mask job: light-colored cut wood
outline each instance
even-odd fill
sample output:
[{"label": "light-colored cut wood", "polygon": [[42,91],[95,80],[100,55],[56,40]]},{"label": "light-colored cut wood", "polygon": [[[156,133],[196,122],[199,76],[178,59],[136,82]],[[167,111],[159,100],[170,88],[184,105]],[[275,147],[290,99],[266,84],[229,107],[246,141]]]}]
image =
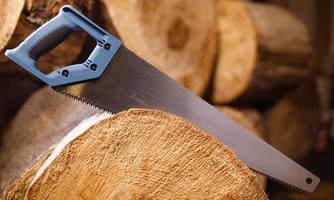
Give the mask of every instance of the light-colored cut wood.
[{"label": "light-colored cut wood", "polygon": [[204,93],[212,70],[215,53],[216,39],[216,0],[211,0],[200,1],[194,0],[170,0],[166,1],[148,0],[131,0],[127,1],[119,0],[103,0],[115,29],[119,36],[127,47],[178,82],[200,95]]},{"label": "light-colored cut wood", "polygon": [[182,118],[163,112],[151,110],[136,109],[120,113],[95,125],[67,144],[40,174],[32,184],[27,193],[26,199],[75,199],[79,198],[90,199],[146,199],[150,198],[157,199],[201,199],[205,198],[212,199],[266,199],[266,195],[254,175],[236,156],[229,148]]},{"label": "light-colored cut wood", "polygon": [[278,97],[287,92],[308,75],[307,69],[312,58],[312,48],[308,32],[304,23],[292,14],[282,8],[272,5],[238,1],[234,0],[219,0],[219,17],[218,21],[219,37],[219,55],[216,72],[214,79],[213,101],[217,103],[228,103],[238,98],[245,97],[255,99],[273,99]]},{"label": "light-colored cut wood", "polygon": [[3,200],[23,200],[28,189],[36,173],[42,165],[47,159],[51,153],[53,149],[52,147],[46,154],[46,155],[41,158],[33,167],[24,172],[22,176],[18,179],[5,190],[0,199]]},{"label": "light-colored cut wood", "polygon": [[59,94],[47,87],[45,87],[32,95],[23,106],[15,117],[11,122],[6,130],[1,134],[0,157],[0,194],[14,181],[33,165],[46,153],[50,146],[55,144],[74,127],[83,119],[99,111],[90,106]]}]

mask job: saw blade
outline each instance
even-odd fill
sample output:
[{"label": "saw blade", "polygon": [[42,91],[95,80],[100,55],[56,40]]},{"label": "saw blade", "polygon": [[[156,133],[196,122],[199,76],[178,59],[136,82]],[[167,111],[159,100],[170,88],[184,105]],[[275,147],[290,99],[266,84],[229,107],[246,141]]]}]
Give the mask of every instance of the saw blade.
[{"label": "saw blade", "polygon": [[300,190],[307,192],[313,192],[316,187],[320,182],[319,178],[265,142],[255,136],[247,130],[215,108],[164,74],[123,46],[121,46],[103,74],[100,79],[74,85],[52,87],[57,91],[112,113],[117,113],[132,108],[141,108],[156,109],[174,114],[189,120],[202,129],[230,147],[245,164],[250,168],[260,173],[287,184]]}]

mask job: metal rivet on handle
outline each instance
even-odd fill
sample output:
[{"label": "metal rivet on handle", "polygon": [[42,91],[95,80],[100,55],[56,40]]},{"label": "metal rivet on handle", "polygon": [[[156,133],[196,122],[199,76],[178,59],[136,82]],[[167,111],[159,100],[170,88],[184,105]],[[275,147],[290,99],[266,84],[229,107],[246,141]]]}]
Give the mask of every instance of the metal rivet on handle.
[{"label": "metal rivet on handle", "polygon": [[108,43],[107,42],[104,46],[105,49],[108,50],[110,49],[111,45]]},{"label": "metal rivet on handle", "polygon": [[313,178],[308,178],[310,177],[306,178],[306,182],[307,184],[311,184],[313,180],[311,179]]},{"label": "metal rivet on handle", "polygon": [[69,71],[67,70],[63,70],[62,72],[62,76],[67,77],[69,76]]},{"label": "metal rivet on handle", "polygon": [[97,65],[96,64],[92,64],[90,67],[91,70],[95,71],[97,69]]}]

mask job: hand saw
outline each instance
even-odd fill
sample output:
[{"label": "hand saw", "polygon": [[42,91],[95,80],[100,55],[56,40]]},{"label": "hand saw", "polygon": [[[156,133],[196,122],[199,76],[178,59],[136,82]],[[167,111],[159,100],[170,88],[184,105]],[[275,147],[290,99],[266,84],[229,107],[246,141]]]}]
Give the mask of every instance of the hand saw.
[{"label": "hand saw", "polygon": [[[16,48],[6,51],[5,55],[29,72],[49,85],[58,92],[89,104],[107,112],[116,113],[132,108],[143,108],[158,109],[188,119],[202,129],[229,146],[248,167],[273,179],[308,193],[313,192],[321,180],[316,176],[268,144],[255,136],[196,95],[186,89],[123,46],[120,40],[111,35],[95,24],[71,6],[63,6],[57,16],[40,27]],[[37,69],[37,59],[61,43],[75,30],[82,30],[88,33],[97,42],[95,47],[85,62],[60,68],[48,74],[43,73]]]}]

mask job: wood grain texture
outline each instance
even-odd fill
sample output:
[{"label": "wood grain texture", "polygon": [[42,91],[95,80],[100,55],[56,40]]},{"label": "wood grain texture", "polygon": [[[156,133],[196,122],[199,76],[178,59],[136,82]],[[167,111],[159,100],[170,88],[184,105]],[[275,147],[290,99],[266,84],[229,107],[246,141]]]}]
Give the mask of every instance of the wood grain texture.
[{"label": "wood grain texture", "polygon": [[55,144],[83,119],[99,111],[75,100],[56,93],[51,89],[46,87],[33,94],[26,102],[12,121],[7,129],[1,134],[0,157],[0,195],[4,190],[5,188],[23,174],[24,171],[28,169],[34,164],[46,153],[50,146]]},{"label": "wood grain texture", "polygon": [[26,199],[75,199],[79,198],[88,199],[202,199],[267,199],[266,195],[254,175],[236,156],[230,149],[189,122],[183,119],[170,114],[152,110],[135,109],[120,113],[95,125],[64,147],[61,152],[42,173],[31,186],[27,193]]},{"label": "wood grain texture", "polygon": [[18,22],[22,11],[24,6],[24,0],[16,0],[8,1],[2,0],[4,1],[0,1],[0,7],[2,11],[2,13],[0,16],[0,26],[2,27],[0,30],[0,50],[4,48],[7,44],[9,41],[15,30],[16,25]]},{"label": "wood grain texture", "polygon": [[228,0],[220,0],[219,3],[218,30],[219,36],[219,51],[216,72],[214,76],[214,80],[213,101],[217,103],[222,103],[229,102],[241,95],[250,82],[256,61],[257,42],[255,25],[252,17],[250,17],[249,13],[243,4],[238,1]]},{"label": "wood grain texture", "polygon": [[240,98],[245,98],[259,100],[268,100],[275,99],[286,93],[297,84],[308,76],[308,68],[311,60],[313,51],[307,29],[304,23],[295,16],[282,8],[273,5],[229,0],[221,0],[219,3],[219,18],[218,22],[219,34],[219,55],[214,82],[213,100],[217,103],[228,103]]},{"label": "wood grain texture", "polygon": [[216,0],[199,1],[195,0],[171,0],[167,1],[147,0],[131,0],[127,1],[119,0],[103,0],[108,12],[113,25],[118,35],[127,47],[156,67],[200,96],[206,88],[213,65],[216,47]]},{"label": "wood grain texture", "polygon": [[29,168],[13,183],[4,191],[0,199],[3,200],[23,200],[28,189],[36,173],[37,172],[44,162],[49,156],[53,150],[52,146],[48,151],[37,163],[32,166],[34,167]]}]

